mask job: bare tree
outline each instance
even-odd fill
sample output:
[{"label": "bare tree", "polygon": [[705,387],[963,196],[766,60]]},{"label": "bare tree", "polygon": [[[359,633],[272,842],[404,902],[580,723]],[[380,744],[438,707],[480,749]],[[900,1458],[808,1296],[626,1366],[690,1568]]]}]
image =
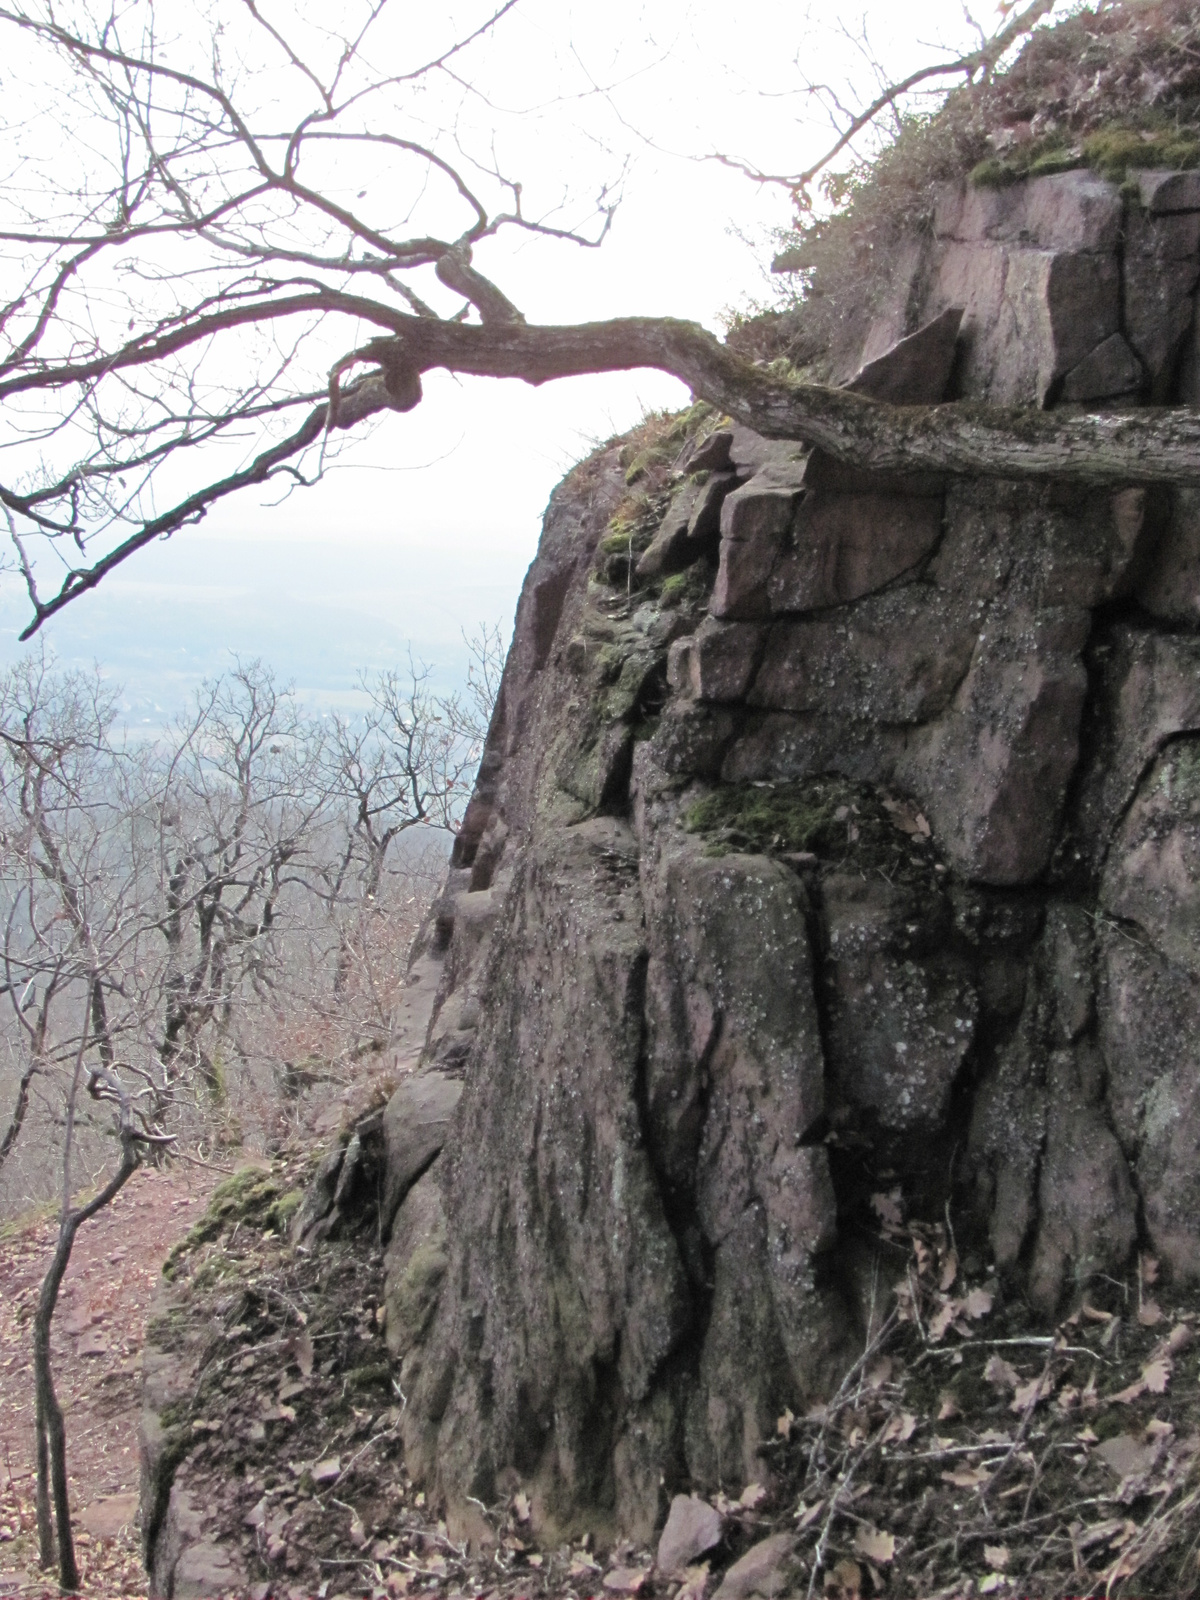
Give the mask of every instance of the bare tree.
[{"label": "bare tree", "polygon": [[[75,1594],[80,1584],[71,1525],[64,1416],[55,1389],[51,1362],[50,1333],[58,1296],[80,1226],[111,1203],[140,1164],[145,1150],[169,1148],[175,1136],[154,1130],[149,1110],[139,1104],[149,1091],[131,1092],[118,1066],[111,1061],[112,1039],[96,1032],[95,986],[102,980],[97,972],[87,987],[70,1084],[66,1096],[61,1199],[58,1236],[52,1258],[41,1287],[33,1323],[37,1450],[37,1487],[36,1502],[41,1566],[52,1567],[56,1551],[61,1591]],[[116,1169],[93,1197],[75,1204],[74,1131],[81,1090],[85,1082],[91,1099],[112,1107],[120,1153]],[[93,1049],[99,1058],[87,1063],[86,1058]]]},{"label": "bare tree", "polygon": [[249,986],[261,999],[273,985],[271,941],[282,898],[290,888],[304,887],[317,872],[314,838],[332,798],[322,776],[322,736],[288,691],[279,690],[269,669],[256,662],[238,665],[227,677],[204,686],[192,719],[177,729],[173,743],[164,753],[154,808],[157,826],[159,924],[166,948],[158,1054],[170,1083],[183,1071],[197,1075],[210,1090],[220,1089],[220,1074],[209,1035],[227,1036],[236,998]]},{"label": "bare tree", "polygon": [[[308,483],[321,472],[339,434],[420,403],[422,375],[432,369],[541,382],[570,375],[650,366],[678,376],[698,394],[767,436],[800,439],[858,467],[1122,483],[1200,483],[1200,417],[1185,409],[1115,415],[1038,413],[963,405],[895,408],[756,368],[695,324],[660,317],[564,326],[533,325],[476,262],[499,233],[518,230],[595,246],[607,231],[615,200],[607,190],[578,227],[524,214],[521,182],[483,155],[472,163],[447,132],[429,134],[415,113],[415,93],[438,76],[469,73],[471,50],[507,17],[517,0],[478,11],[475,24],[422,60],[407,61],[400,11],[391,0],[356,0],[343,31],[312,28],[316,0],[295,0],[281,23],[257,0],[216,0],[173,13],[170,38],[150,0],[105,9],[32,0],[0,7],[14,69],[42,81],[57,133],[38,123],[14,132],[18,160],[0,203],[0,241],[8,252],[7,286],[0,290],[0,402],[25,451],[0,495],[33,612],[26,635],[145,545],[201,517],[222,498],[251,485]],[[444,316],[421,294],[422,275],[460,299]],[[983,70],[1004,32],[959,66]],[[43,563],[54,557],[62,573],[46,588]],[[1008,26],[1025,27],[1038,13],[1037,0]],[[254,436],[251,460],[234,456]]]},{"label": "bare tree", "polygon": [[838,18],[838,31],[853,44],[879,86],[867,104],[856,110],[847,107],[845,93],[826,81],[814,80],[801,70],[800,92],[806,101],[819,107],[831,125],[833,137],[817,159],[801,170],[789,173],[767,172],[750,162],[723,152],[713,152],[704,158],[732,168],[755,182],[785,189],[802,215],[812,210],[811,185],[888,113],[896,123],[902,108],[917,91],[927,91],[932,84],[942,93],[950,80],[973,84],[988,79],[1007,55],[1056,9],[1061,0],[1030,0],[1023,8],[1013,0],[1004,0],[999,7],[1002,23],[989,33],[964,5],[964,17],[979,39],[975,49],[925,64],[897,79],[891,76],[875,55],[864,22],[855,31],[843,17]]},{"label": "bare tree", "polygon": [[32,657],[0,681],[0,877],[7,911],[3,937],[4,987],[15,1023],[22,1068],[15,1102],[0,1149],[8,1157],[26,1119],[33,1080],[62,1067],[76,1046],[64,1043],[57,1027],[57,1010],[82,991],[88,995],[93,1033],[102,1066],[110,1070],[123,1043],[137,1035],[141,1006],[130,985],[110,982],[115,966],[135,968],[153,915],[142,902],[138,840],[128,829],[137,804],[139,759],[112,738],[113,700],[98,679],[50,671],[44,658]]}]

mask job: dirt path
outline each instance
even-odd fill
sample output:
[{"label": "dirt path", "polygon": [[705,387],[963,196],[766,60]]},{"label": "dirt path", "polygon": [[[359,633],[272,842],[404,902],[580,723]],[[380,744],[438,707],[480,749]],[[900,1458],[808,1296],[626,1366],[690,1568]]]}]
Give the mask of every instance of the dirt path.
[{"label": "dirt path", "polygon": [[[141,1357],[145,1328],[163,1259],[202,1211],[221,1173],[180,1163],[167,1170],[141,1170],[111,1206],[81,1230],[63,1286],[52,1341],[56,1387],[66,1415],[71,1498],[84,1593],[92,1600],[147,1593],[136,1525]],[[54,1593],[38,1567],[34,1493],[34,1411],[30,1341],[33,1309],[56,1234],[56,1222],[47,1218],[0,1239],[0,1596]]]}]

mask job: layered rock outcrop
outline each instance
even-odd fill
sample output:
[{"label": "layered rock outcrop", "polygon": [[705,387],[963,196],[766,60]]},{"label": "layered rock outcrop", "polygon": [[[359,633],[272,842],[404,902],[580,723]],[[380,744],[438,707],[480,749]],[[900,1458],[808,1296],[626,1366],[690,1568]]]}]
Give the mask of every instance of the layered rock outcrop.
[{"label": "layered rock outcrop", "polygon": [[[407,1459],[459,1516],[522,1484],[543,1527],[601,1523],[646,1536],[675,1491],[735,1486],[763,1473],[758,1447],[780,1413],[820,1398],[862,1344],[875,1269],[868,1196],[897,1184],[912,1215],[953,1214],[961,1249],[1047,1316],[1097,1273],[1122,1274],[1140,1246],[1179,1278],[1200,1276],[1200,941],[1200,640],[1200,502],[1193,496],[866,475],[696,413],[641,466],[612,444],[572,473],[556,493],[522,596],[499,705],[431,941],[445,965],[424,1063],[387,1112],[388,1335],[404,1392]],[[1015,406],[1198,401],[1200,373],[1194,297],[1200,270],[1200,180],[1189,174],[1142,174],[1137,193],[1075,171],[993,190],[948,189],[931,232],[878,265],[869,306],[830,355],[842,381],[897,404],[956,398]]]}]

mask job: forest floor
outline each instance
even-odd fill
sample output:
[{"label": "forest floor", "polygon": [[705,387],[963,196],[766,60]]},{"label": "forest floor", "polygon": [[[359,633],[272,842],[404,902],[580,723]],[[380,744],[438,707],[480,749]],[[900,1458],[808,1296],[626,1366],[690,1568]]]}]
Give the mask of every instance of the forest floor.
[{"label": "forest floor", "polygon": [[1019,1300],[1004,1302],[996,1286],[965,1284],[945,1229],[884,1217],[878,1245],[895,1269],[870,1347],[831,1401],[799,1417],[785,1412],[761,1444],[761,1481],[684,1509],[718,1535],[672,1572],[659,1571],[651,1548],[542,1544],[522,1492],[484,1509],[494,1537],[472,1548],[457,1542],[405,1470],[398,1433],[403,1405],[381,1330],[382,1262],[374,1229],[297,1253],[270,1222],[274,1205],[300,1178],[299,1156],[246,1187],[246,1201],[177,1257],[172,1300],[188,1325],[206,1327],[206,1357],[182,1428],[194,1438],[176,1479],[207,1516],[205,1536],[229,1550],[250,1600],[396,1600],[417,1594],[509,1600],[585,1600],[634,1594],[652,1600],[751,1600],[752,1595],[842,1600],[1104,1596],[1180,1600],[1200,1593],[1200,1298],[1172,1294],[1146,1256],[1127,1282],[1097,1283],[1057,1327],[1039,1326]]},{"label": "forest floor", "polygon": [[[203,1211],[222,1171],[181,1161],[165,1168],[139,1170],[112,1204],[80,1230],[64,1282],[52,1331],[52,1357],[57,1391],[66,1417],[70,1489],[84,1590],[88,1596],[139,1596],[147,1592],[137,1527],[141,1358],[145,1329],[164,1257]],[[31,1337],[33,1311],[57,1235],[57,1217],[49,1207],[0,1231],[0,1596],[52,1593],[38,1564],[34,1493],[35,1434]]]},{"label": "forest floor", "polygon": [[[382,1338],[382,1257],[374,1225],[310,1251],[293,1249],[280,1222],[279,1201],[305,1182],[315,1155],[311,1135],[270,1163],[249,1163],[210,1206],[219,1171],[183,1164],[138,1173],[113,1207],[81,1231],[55,1322],[54,1367],[67,1418],[69,1468],[84,1595],[90,1600],[147,1595],[137,1514],[141,1355],[150,1315],[203,1331],[204,1353],[193,1393],[173,1423],[188,1441],[175,1478],[205,1515],[206,1537],[230,1552],[248,1600],[395,1600],[414,1595],[534,1600],[640,1595],[645,1600],[748,1600],[755,1595],[857,1600],[1120,1596],[1127,1600],[1200,1596],[1200,1294],[1174,1293],[1145,1256],[1126,1280],[1095,1283],[1056,1327],[1044,1327],[994,1283],[966,1283],[945,1228],[904,1219],[879,1196],[880,1308],[869,1348],[828,1404],[778,1418],[761,1444],[761,1481],[684,1509],[717,1535],[673,1572],[659,1571],[650,1548],[542,1544],[523,1493],[484,1509],[495,1537],[475,1548],[458,1543],[404,1468],[398,1428],[404,1403]],[[53,1593],[37,1566],[29,1335],[32,1311],[55,1231],[46,1214],[0,1233],[0,1600]]]}]

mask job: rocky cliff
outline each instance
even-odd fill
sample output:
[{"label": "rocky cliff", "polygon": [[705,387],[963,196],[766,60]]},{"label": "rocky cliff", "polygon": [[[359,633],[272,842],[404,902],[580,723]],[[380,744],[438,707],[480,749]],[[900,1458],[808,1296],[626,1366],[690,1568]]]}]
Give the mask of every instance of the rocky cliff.
[{"label": "rocky cliff", "polygon": [[[700,409],[600,450],[556,491],[518,609],[515,637],[478,781],[418,977],[439,985],[426,1054],[386,1111],[387,1336],[402,1393],[406,1464],[470,1529],[473,1505],[524,1488],[543,1529],[607,1526],[645,1537],[676,1488],[733,1489],[763,1473],[758,1446],[780,1415],[826,1395],[861,1348],[873,1304],[903,1267],[877,1245],[879,1206],[950,1221],[969,1271],[1049,1317],[1099,1275],[1123,1276],[1140,1247],[1180,1284],[1200,1276],[1200,1093],[1198,1087],[1200,766],[1200,496],[861,475],[794,446],[769,443]],[[1192,306],[1200,269],[1200,176],[1148,171],[1122,186],[1079,169],[992,188],[946,185],[931,228],[884,253],[828,355],[833,378],[900,405],[952,398],[1027,406],[1200,403],[1200,348]],[[306,1226],[336,1221],[336,1161]]]}]

